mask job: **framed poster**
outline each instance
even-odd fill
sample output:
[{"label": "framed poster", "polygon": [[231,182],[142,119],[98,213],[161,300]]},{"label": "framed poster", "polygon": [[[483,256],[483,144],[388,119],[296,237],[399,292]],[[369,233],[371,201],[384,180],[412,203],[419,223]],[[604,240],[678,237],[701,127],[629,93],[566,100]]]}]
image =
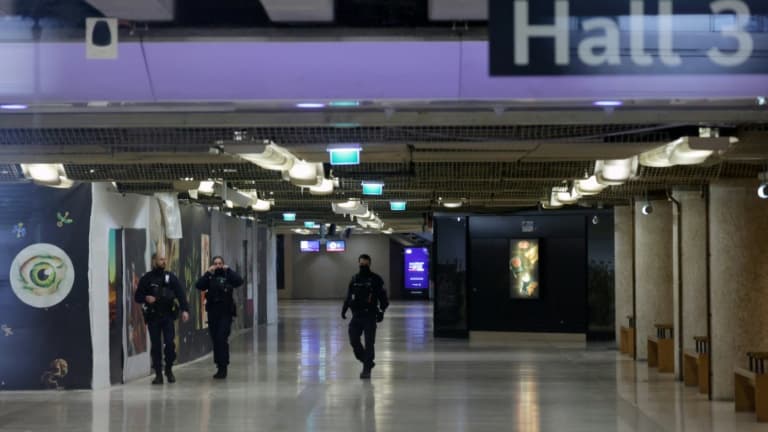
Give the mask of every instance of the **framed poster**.
[{"label": "framed poster", "polygon": [[541,294],[539,274],[539,239],[510,239],[510,257],[509,261],[510,283],[510,299],[539,299]]}]

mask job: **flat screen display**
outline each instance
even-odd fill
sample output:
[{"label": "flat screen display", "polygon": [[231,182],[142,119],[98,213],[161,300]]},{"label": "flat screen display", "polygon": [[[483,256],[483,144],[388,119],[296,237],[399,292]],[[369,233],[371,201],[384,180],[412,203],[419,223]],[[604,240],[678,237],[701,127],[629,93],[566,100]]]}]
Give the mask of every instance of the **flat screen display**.
[{"label": "flat screen display", "polygon": [[536,299],[540,298],[539,264],[539,243],[538,239],[512,239],[510,242],[510,259],[509,263],[510,279],[510,298],[515,299]]},{"label": "flat screen display", "polygon": [[320,242],[317,240],[304,240],[300,241],[300,251],[303,252],[319,252],[320,250]]},{"label": "flat screen display", "polygon": [[329,252],[344,252],[346,248],[346,245],[344,240],[329,240],[326,244],[326,251]]},{"label": "flat screen display", "polygon": [[429,252],[428,248],[404,248],[405,257],[404,261],[405,269],[405,290],[425,290],[429,288]]}]

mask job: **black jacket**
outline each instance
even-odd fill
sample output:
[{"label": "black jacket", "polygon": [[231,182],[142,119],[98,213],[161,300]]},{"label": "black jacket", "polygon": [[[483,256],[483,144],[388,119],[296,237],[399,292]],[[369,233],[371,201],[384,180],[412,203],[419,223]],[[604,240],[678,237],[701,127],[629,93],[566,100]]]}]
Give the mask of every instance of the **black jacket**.
[{"label": "black jacket", "polygon": [[[364,317],[375,318],[380,309],[382,313],[388,308],[389,303],[383,280],[378,274],[371,272],[366,273],[358,273],[354,275],[349,285],[347,295],[342,308],[342,314],[346,314],[347,310],[351,309],[354,317]],[[357,289],[356,285],[365,285],[369,283],[373,294],[371,303],[364,308],[360,308],[353,299],[353,295]]]},{"label": "black jacket", "polygon": [[169,313],[173,307],[174,300],[178,302],[179,310],[189,312],[189,307],[184,288],[176,275],[170,272],[155,269],[143,275],[139,281],[137,290],[134,299],[137,303],[146,304],[146,300],[146,296],[150,295],[156,297],[157,301],[151,305],[147,305],[148,308],[153,308],[162,315]]},{"label": "black jacket", "polygon": [[233,292],[234,288],[241,286],[244,282],[243,278],[230,268],[219,271],[212,272],[208,271],[199,278],[195,285],[198,290],[206,292],[206,310],[219,309],[224,312],[229,311],[234,315],[233,305],[234,306]]}]

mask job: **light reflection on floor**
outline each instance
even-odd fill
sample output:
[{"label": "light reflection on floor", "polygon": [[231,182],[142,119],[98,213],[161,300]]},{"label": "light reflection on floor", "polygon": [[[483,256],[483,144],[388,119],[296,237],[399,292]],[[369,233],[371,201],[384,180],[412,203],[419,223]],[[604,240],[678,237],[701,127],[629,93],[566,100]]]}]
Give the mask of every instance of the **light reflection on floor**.
[{"label": "light reflection on floor", "polygon": [[748,431],[767,430],[754,422],[754,414],[734,414],[732,402],[711,403],[665,376],[648,370],[645,365],[623,358],[608,346],[560,347],[544,343],[509,346],[471,344],[461,340],[433,340],[431,306],[425,303],[395,303],[377,332],[377,364],[370,382],[358,379],[360,368],[347,342],[346,322],[340,319],[340,302],[293,302],[280,305],[281,323],[234,337],[231,376],[226,382],[214,382],[210,377],[214,371],[209,358],[177,369],[178,383],[157,388],[144,379],[106,391],[60,392],[0,392],[0,428],[1,432],[98,431],[197,431],[507,431]]}]

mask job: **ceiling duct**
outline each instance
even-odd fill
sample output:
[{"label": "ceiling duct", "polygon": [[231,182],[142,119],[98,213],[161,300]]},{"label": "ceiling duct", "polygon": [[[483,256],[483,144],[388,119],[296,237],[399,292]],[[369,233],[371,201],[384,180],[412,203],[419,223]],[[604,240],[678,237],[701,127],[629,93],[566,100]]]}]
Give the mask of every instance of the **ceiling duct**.
[{"label": "ceiling duct", "polygon": [[260,0],[269,17],[274,22],[331,22],[335,20],[334,0]]},{"label": "ceiling duct", "polygon": [[488,20],[488,0],[429,0],[429,19],[433,21],[484,21]]},{"label": "ceiling duct", "polygon": [[130,1],[120,0],[87,0],[89,4],[104,14],[104,16],[135,21],[173,21],[175,16],[175,0],[134,0]]}]

